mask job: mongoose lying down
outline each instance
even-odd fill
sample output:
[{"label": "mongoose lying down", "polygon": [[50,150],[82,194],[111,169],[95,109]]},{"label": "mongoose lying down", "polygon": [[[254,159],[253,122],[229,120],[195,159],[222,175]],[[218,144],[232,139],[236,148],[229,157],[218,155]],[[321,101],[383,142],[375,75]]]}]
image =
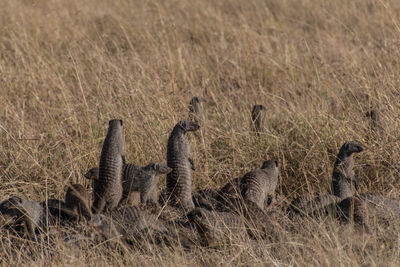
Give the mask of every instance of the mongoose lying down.
[{"label": "mongoose lying down", "polygon": [[308,196],[302,196],[297,198],[291,202],[289,207],[288,212],[290,216],[297,215],[305,216],[318,217],[324,215],[328,215],[329,211],[334,211],[335,205],[341,201],[341,198],[333,195],[328,195],[312,196],[306,195]]},{"label": "mongoose lying down", "polygon": [[242,239],[247,235],[246,228],[243,218],[236,214],[230,212],[226,212],[210,211],[206,209],[200,208],[196,208],[189,212],[187,216],[189,220],[189,222],[195,226],[200,237],[200,241],[203,246],[214,247],[218,247],[224,244],[229,244],[232,240],[233,236],[234,237]]},{"label": "mongoose lying down", "polygon": [[200,128],[199,124],[195,122],[187,120],[183,120],[176,124],[171,133],[168,140],[167,151],[167,165],[174,170],[167,175],[166,186],[166,199],[169,205],[174,205],[185,210],[190,210],[194,208],[194,204],[192,198],[192,172],[195,168],[190,145],[188,138],[186,134],[191,131],[195,131]]},{"label": "mongoose lying down", "polygon": [[353,153],[358,153],[363,151],[361,144],[355,141],[347,141],[341,147],[336,159],[334,166],[332,177],[332,190],[334,195],[342,199],[352,196],[358,189],[358,179],[353,169],[354,165]]},{"label": "mongoose lying down", "polygon": [[254,170],[247,173],[243,176],[240,182],[241,196],[246,200],[251,201],[259,206],[259,208],[264,209],[265,202],[271,202],[275,195],[275,191],[278,181],[278,173],[279,175],[278,165],[277,161],[272,160],[268,160],[263,163],[261,169]]},{"label": "mongoose lying down", "polygon": [[123,166],[125,161],[124,152],[124,147],[123,124],[122,120],[110,120],[107,135],[104,141],[100,158],[99,171],[99,178],[93,189],[94,191],[94,201],[92,207],[93,213],[101,213],[104,209],[109,210],[116,208],[122,197],[123,193],[122,180]]},{"label": "mongoose lying down", "polygon": [[0,214],[2,214],[5,219],[5,224],[13,228],[22,234],[26,233],[30,239],[36,239],[36,230],[44,230],[46,223],[46,219],[44,207],[40,203],[16,196],[13,196],[8,199],[0,203]]},{"label": "mongoose lying down", "polygon": [[[161,163],[154,162],[142,167],[132,164],[125,164],[123,168],[123,175],[122,179],[123,191],[123,195],[121,201],[121,203],[127,199],[131,193],[138,192],[140,193],[140,200],[143,205],[149,202],[157,203],[158,199],[158,187],[157,187],[160,176],[171,172],[173,169]],[[87,172],[84,176],[89,179],[93,179],[93,188],[98,180],[98,168],[94,167]]]},{"label": "mongoose lying down", "polygon": [[126,206],[101,214],[93,215],[89,224],[96,229],[107,239],[120,239],[129,244],[141,246],[143,241],[145,241],[156,244],[162,244],[169,245],[174,242],[181,242],[182,245],[186,246],[190,242],[184,237],[179,235],[175,229],[171,228],[168,223],[162,221],[157,218],[157,214],[149,212],[138,207],[130,206]]},{"label": "mongoose lying down", "polygon": [[373,221],[386,225],[390,224],[394,221],[399,221],[400,217],[400,201],[395,199],[391,199],[383,196],[371,194],[359,194],[359,195],[346,198],[338,204],[339,212],[339,218],[347,222],[353,222],[357,225],[362,226],[369,230]]}]

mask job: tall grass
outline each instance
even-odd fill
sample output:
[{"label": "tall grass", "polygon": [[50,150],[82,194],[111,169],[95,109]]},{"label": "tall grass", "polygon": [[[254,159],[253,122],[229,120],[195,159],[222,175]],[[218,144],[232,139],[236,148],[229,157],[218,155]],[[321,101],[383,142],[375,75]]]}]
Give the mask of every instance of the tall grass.
[{"label": "tall grass", "polygon": [[[0,199],[16,194],[40,201],[52,197],[62,198],[67,184],[80,183],[90,187],[82,175],[91,167],[97,165],[109,118],[124,119],[127,161],[139,164],[165,160],[167,138],[173,126],[188,115],[188,104],[192,96],[200,95],[205,98],[206,124],[203,141],[193,137],[191,141],[195,156],[194,188],[219,187],[225,182],[261,165],[264,159],[277,159],[280,164],[279,194],[289,199],[305,193],[329,193],[333,163],[339,147],[347,140],[359,140],[367,150],[356,157],[356,168],[361,184],[360,190],[400,198],[400,146],[398,133],[400,108],[400,2],[395,0],[297,0],[203,1],[117,0],[113,1],[3,0],[0,6]],[[115,264],[192,265],[219,263],[226,265],[399,265],[399,225],[394,225],[371,234],[361,234],[334,222],[303,221],[293,233],[280,235],[276,242],[251,245],[250,240],[238,240],[236,244],[221,251],[201,248],[189,252],[179,248],[146,253],[132,252],[122,254],[107,245],[70,247],[62,240],[62,232],[43,245],[23,244],[21,251],[14,251],[7,232],[2,231],[1,261],[13,264],[45,264],[51,261],[55,264],[66,265],[72,263],[95,265]],[[252,134],[250,127],[250,113],[253,104],[265,104],[268,114],[269,134],[260,138]],[[372,133],[366,113],[371,107],[380,112],[384,131],[380,134]]]}]

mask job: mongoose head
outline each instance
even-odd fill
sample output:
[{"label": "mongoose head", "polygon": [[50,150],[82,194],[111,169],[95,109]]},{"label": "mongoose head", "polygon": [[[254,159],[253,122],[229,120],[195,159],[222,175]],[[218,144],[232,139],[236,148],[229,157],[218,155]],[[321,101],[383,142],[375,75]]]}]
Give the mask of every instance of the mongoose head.
[{"label": "mongoose head", "polygon": [[20,207],[22,204],[22,198],[21,198],[17,196],[13,196],[8,199],[4,201],[0,204],[0,208],[3,209],[10,209]]},{"label": "mongoose head", "polygon": [[123,124],[123,121],[119,119],[112,119],[114,120],[110,120],[109,123],[109,127],[119,127],[121,126],[122,128]]},{"label": "mongoose head", "polygon": [[268,161],[264,161],[262,165],[261,169],[271,169],[278,168],[278,162],[275,160],[266,160]]},{"label": "mongoose head", "polygon": [[267,109],[262,105],[254,105],[253,107],[252,114],[257,114],[261,111],[265,111]]},{"label": "mongoose head", "polygon": [[200,125],[196,122],[189,120],[183,120],[178,123],[178,124],[185,132],[190,131],[195,131],[199,129],[200,127]]},{"label": "mongoose head", "polygon": [[370,117],[372,121],[376,122],[378,119],[378,115],[377,111],[376,111],[372,109],[365,114],[366,117]]},{"label": "mongoose head", "polygon": [[197,96],[196,96],[192,98],[190,102],[190,105],[195,105],[197,103],[205,102],[205,99],[201,97]]},{"label": "mongoose head", "polygon": [[111,218],[106,216],[102,214],[94,214],[88,223],[88,225],[98,231],[99,233],[103,234],[106,239],[111,239],[116,237],[120,235],[119,234]]},{"label": "mongoose head", "polygon": [[171,172],[172,172],[173,169],[161,163],[150,163],[144,167],[144,169],[149,170],[151,170],[159,174],[167,174]]},{"label": "mongoose head", "polygon": [[341,155],[345,155],[349,156],[354,153],[358,153],[363,151],[363,148],[359,142],[355,141],[348,141],[344,143],[340,149],[339,154]]},{"label": "mongoose head", "polygon": [[99,168],[97,167],[93,167],[95,168],[91,168],[84,176],[85,178],[93,180],[98,180],[99,178]]}]

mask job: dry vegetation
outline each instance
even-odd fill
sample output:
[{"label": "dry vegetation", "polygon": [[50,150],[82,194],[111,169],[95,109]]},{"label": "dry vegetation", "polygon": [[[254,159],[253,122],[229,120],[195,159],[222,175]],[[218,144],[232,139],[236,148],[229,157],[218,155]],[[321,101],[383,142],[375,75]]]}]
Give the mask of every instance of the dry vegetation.
[{"label": "dry vegetation", "polygon": [[[275,158],[280,162],[280,179],[278,193],[290,199],[307,192],[326,193],[329,189],[334,158],[343,141],[359,140],[367,150],[355,157],[362,192],[374,192],[400,199],[400,146],[398,133],[400,108],[400,2],[396,0],[295,0],[207,1],[116,0],[100,1],[15,0],[0,2],[0,143],[0,200],[16,193],[42,202],[46,197],[62,198],[69,183],[89,184],[82,175],[97,162],[110,118],[124,118],[127,160],[140,164],[156,161],[165,161],[168,134],[176,122],[187,117],[189,100],[197,94],[208,100],[205,106],[207,122],[203,143],[194,137],[192,142],[197,168],[194,174],[194,188],[220,187],[224,182],[260,165],[264,159]],[[265,240],[256,246],[252,240],[237,240],[222,250],[199,248],[189,251],[179,248],[144,251],[132,251],[110,244],[72,246],[62,239],[72,234],[72,228],[57,234],[47,233],[47,241],[40,245],[20,240],[21,245],[11,244],[8,232],[1,232],[0,257],[3,264],[56,264],[123,265],[201,265],[345,265],[400,265],[400,225],[378,228],[372,233],[361,233],[329,219],[325,221],[305,221],[291,233],[280,233],[273,242]],[[259,138],[250,132],[250,112],[253,104],[264,104],[267,109],[270,134]],[[371,106],[381,112],[384,134],[374,135],[365,114]]]}]

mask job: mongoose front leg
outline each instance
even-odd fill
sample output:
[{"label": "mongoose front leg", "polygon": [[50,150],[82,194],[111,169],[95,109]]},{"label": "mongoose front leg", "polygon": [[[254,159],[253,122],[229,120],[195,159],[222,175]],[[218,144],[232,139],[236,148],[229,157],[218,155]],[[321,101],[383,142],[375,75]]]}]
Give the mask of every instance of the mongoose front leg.
[{"label": "mongoose front leg", "polygon": [[190,164],[190,168],[193,170],[195,170],[195,167],[193,159],[190,157],[189,156],[188,160]]}]

